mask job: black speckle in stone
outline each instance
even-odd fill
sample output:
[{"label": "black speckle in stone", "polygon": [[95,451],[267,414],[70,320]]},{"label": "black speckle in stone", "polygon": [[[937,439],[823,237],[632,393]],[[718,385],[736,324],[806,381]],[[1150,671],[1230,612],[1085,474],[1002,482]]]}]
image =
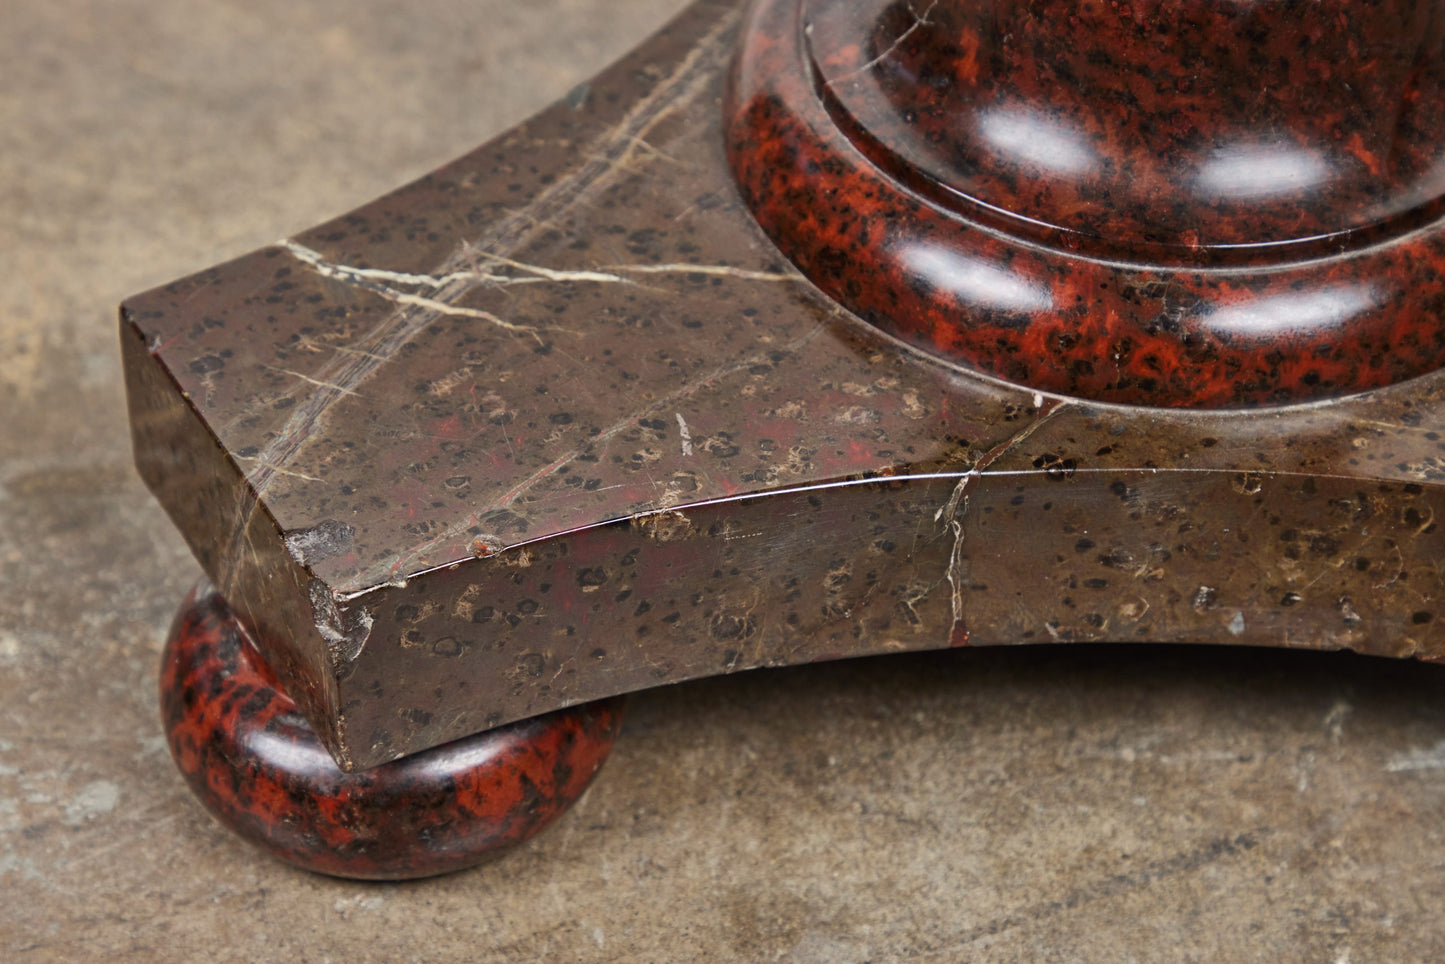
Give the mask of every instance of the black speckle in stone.
[{"label": "black speckle in stone", "polygon": [[440,657],[453,658],[461,655],[465,648],[459,640],[452,636],[443,636],[436,640],[431,647],[433,654]]}]

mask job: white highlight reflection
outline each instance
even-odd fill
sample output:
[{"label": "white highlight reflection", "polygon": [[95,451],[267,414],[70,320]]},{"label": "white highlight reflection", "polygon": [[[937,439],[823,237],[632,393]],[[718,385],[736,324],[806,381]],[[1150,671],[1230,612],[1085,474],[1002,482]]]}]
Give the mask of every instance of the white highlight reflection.
[{"label": "white highlight reflection", "polygon": [[1351,285],[1341,284],[1306,292],[1270,296],[1216,310],[1210,318],[1211,326],[1240,333],[1266,334],[1289,330],[1310,329],[1339,326],[1354,317],[1378,306],[1378,293],[1373,285]]},{"label": "white highlight reflection", "polygon": [[337,770],[337,766],[332,758],[319,744],[290,740],[286,735],[260,729],[248,733],[246,742],[249,753],[256,758],[274,762],[282,771],[300,773],[324,773]]},{"label": "white highlight reflection", "polygon": [[902,259],[907,268],[925,278],[929,284],[940,291],[951,293],[968,305],[1010,312],[1046,311],[1052,307],[1052,298],[1047,289],[1031,284],[1023,277],[985,262],[951,251],[923,245],[915,245],[905,249]]},{"label": "white highlight reflection", "polygon": [[981,134],[995,150],[1014,159],[1050,171],[1068,174],[1086,173],[1096,161],[1096,153],[1081,134],[1050,119],[1027,113],[996,109],[982,114],[978,122]]},{"label": "white highlight reflection", "polygon": [[1329,166],[1320,152],[1278,144],[1233,145],[1221,150],[1200,166],[1196,184],[1201,192],[1221,199],[1238,198],[1254,198],[1301,194],[1324,181],[1329,173]]}]

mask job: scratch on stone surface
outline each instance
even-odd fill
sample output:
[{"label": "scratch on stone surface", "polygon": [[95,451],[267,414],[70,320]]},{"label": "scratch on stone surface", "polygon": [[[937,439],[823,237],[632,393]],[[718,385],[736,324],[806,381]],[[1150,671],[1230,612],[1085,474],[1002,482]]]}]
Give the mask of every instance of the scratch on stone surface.
[{"label": "scratch on stone surface", "polygon": [[908,4],[909,13],[914,17],[914,22],[896,38],[888,48],[866,63],[849,73],[832,81],[830,85],[850,80],[867,72],[893,55],[909,37],[921,27],[932,23],[926,19],[937,5],[938,0],[933,0],[920,16],[913,8],[912,3]]},{"label": "scratch on stone surface", "polygon": [[[542,190],[526,207],[494,221],[480,236],[461,244],[432,274],[440,278],[454,277],[419,301],[398,302],[398,309],[360,338],[345,352],[316,374],[319,379],[346,389],[354,389],[384,364],[478,282],[471,280],[490,253],[515,250],[541,230],[537,227],[560,216],[584,200],[620,172],[619,165],[653,127],[705,92],[716,72],[732,55],[731,35],[739,17],[738,9],[728,10],[686,56],[618,121],[578,154],[590,158]],[[344,394],[335,387],[318,391],[295,406],[292,416],[263,451],[258,463],[266,468],[249,478],[256,492],[263,496],[277,473],[273,467],[286,468],[309,442],[331,405]]]},{"label": "scratch on stone surface", "polygon": [[238,460],[257,463],[268,472],[286,476],[300,478],[307,481],[322,482],[321,478],[297,471],[284,468],[264,461],[259,457],[254,457],[235,455]]},{"label": "scratch on stone surface", "polygon": [[[505,330],[529,334],[541,341],[537,335],[538,329],[533,326],[523,325],[509,322],[490,312],[480,309],[454,305],[441,300],[413,294],[388,290],[384,296],[399,304],[420,308],[442,316],[466,317],[485,321]],[[561,329],[548,329],[555,331]]]},{"label": "scratch on stone surface", "polygon": [[1012,914],[971,929],[959,937],[953,946],[955,950],[1031,924],[1036,924],[1103,899],[1139,890],[1182,873],[1197,871],[1221,860],[1246,854],[1259,845],[1260,839],[1268,834],[1269,830],[1257,830],[1210,841],[1195,849],[1178,853],[1170,857],[1151,862],[1132,872],[1120,873],[1069,891],[1060,898],[1027,906]]},{"label": "scratch on stone surface", "polygon": [[[568,665],[576,661],[576,655],[574,652],[559,662],[556,670],[552,676],[550,682],[555,683],[559,677],[563,674]],[[541,618],[540,614],[535,618]]]},{"label": "scratch on stone surface", "polygon": [[[487,514],[510,506],[540,482],[556,474],[597,445],[607,441],[622,431],[696,393],[718,380],[747,369],[773,355],[773,349],[765,353],[758,353],[720,367],[704,375],[685,383],[675,390],[640,409],[625,415],[588,439],[584,445],[574,448],[531,474],[511,490],[462,521],[449,527],[430,540],[383,564],[390,575],[394,575],[418,556],[458,536]],[[783,353],[791,353],[821,334],[827,326],[820,324],[782,346]]]},{"label": "scratch on stone surface", "polygon": [[960,479],[954,488],[947,503],[935,513],[935,522],[942,522],[952,531],[953,540],[946,575],[951,591],[953,631],[956,643],[966,642],[968,635],[964,614],[963,585],[961,577],[964,543],[963,517],[966,513],[970,491],[984,475],[992,464],[1023,443],[1038,429],[1069,404],[1065,399],[1045,399],[1037,409],[1037,417],[1019,431],[984,453]]},{"label": "scratch on stone surface", "polygon": [[260,367],[292,376],[319,387],[330,389],[346,394],[360,397],[354,390],[328,382],[322,381],[292,369],[264,364]]},{"label": "scratch on stone surface", "polygon": [[1392,577],[1384,582],[1375,584],[1372,588],[1377,591],[1381,591],[1392,588],[1398,584],[1408,568],[1405,559],[1403,552],[1394,540],[1388,540],[1388,550],[1393,552],[1396,558],[1396,568]]},{"label": "scratch on stone surface", "polygon": [[683,456],[693,456],[692,437],[689,428],[682,414],[679,411],[675,416],[679,429],[681,441],[681,452]]},{"label": "scratch on stone surface", "polygon": [[344,353],[348,353],[370,358],[379,362],[386,362],[386,358],[353,347],[342,345],[331,345],[331,350]]},{"label": "scratch on stone surface", "polygon": [[633,146],[641,148],[659,159],[676,166],[686,168],[688,165],[684,162],[664,152],[652,144],[641,137],[634,138]]}]

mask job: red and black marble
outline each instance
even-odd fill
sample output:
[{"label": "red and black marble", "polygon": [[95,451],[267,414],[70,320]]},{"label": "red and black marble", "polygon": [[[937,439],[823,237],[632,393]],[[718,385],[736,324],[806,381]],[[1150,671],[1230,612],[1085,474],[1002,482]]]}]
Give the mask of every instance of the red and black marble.
[{"label": "red and black marble", "polygon": [[1361,0],[1303,14],[1294,4],[1178,3],[963,3],[952,0],[759,0],[749,12],[726,106],[729,157],[743,195],[770,238],[822,289],[883,330],[971,369],[1040,390],[1110,402],[1171,407],[1246,407],[1335,397],[1402,381],[1437,369],[1445,360],[1445,231],[1438,227],[1445,181],[1445,14],[1438,4],[1408,0]]},{"label": "red and black marble", "polygon": [[252,648],[223,600],[209,586],[194,591],[176,619],[166,650],[161,681],[162,712],[171,753],[194,793],[224,825],[259,847],[293,864],[328,875],[366,879],[408,879],[442,874],[475,865],[535,835],[569,808],[585,791],[609,754],[620,726],[620,699],[598,702],[521,721],[362,772],[343,773]]}]

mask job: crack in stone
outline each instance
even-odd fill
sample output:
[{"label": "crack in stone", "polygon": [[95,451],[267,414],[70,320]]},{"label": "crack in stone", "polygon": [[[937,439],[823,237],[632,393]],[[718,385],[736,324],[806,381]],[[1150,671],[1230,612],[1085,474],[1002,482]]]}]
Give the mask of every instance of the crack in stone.
[{"label": "crack in stone", "polygon": [[[309,266],[321,276],[363,288],[397,304],[424,309],[442,316],[467,317],[484,321],[508,331],[531,334],[536,339],[538,328],[512,323],[484,310],[456,305],[438,299],[399,290],[378,280],[390,277],[395,283],[443,287],[463,279],[471,280],[475,273],[456,272],[440,277],[389,272],[377,269],[364,269],[328,262],[317,252],[298,243],[287,240],[279,243],[294,257]],[[313,379],[295,372],[288,372],[320,386],[333,389],[344,394],[356,394],[353,389],[339,384]],[[384,356],[371,355],[367,356],[386,360]]]},{"label": "crack in stone", "polygon": [[669,263],[650,265],[617,265],[607,266],[613,271],[640,274],[697,274],[733,278],[741,280],[775,282],[801,282],[805,280],[801,274],[789,271],[777,272],[742,269],[724,265],[702,265],[686,263]]},{"label": "crack in stone", "polygon": [[570,282],[630,283],[625,277],[603,271],[555,269],[519,261],[494,253],[478,252],[476,256],[489,262],[524,271],[536,276],[532,278],[519,278],[503,275],[495,275],[487,276],[487,282],[502,285],[516,283],[535,283],[541,281]]},{"label": "crack in stone", "polygon": [[1067,400],[1056,398],[1041,399],[1036,418],[1017,432],[980,456],[954,487],[947,502],[935,513],[934,520],[945,524],[952,533],[953,540],[945,576],[950,586],[953,626],[951,631],[952,645],[965,645],[969,636],[964,612],[963,585],[961,574],[965,542],[962,521],[967,512],[970,492],[986,473],[990,466],[1025,442],[1039,428],[1070,404]]},{"label": "crack in stone", "polygon": [[319,482],[324,481],[317,477],[297,471],[288,469],[265,462],[258,456],[248,456],[234,455],[236,459],[257,464],[262,468],[270,472],[282,475],[304,479],[308,481]]},{"label": "crack in stone", "polygon": [[319,252],[289,239],[277,242],[296,258],[325,276],[336,277],[346,281],[369,280],[411,287],[429,286],[440,287],[456,281],[466,280],[475,276],[473,272],[456,272],[446,275],[436,275],[402,272],[372,268],[364,268],[327,262]]},{"label": "crack in stone", "polygon": [[393,286],[442,288],[462,281],[488,287],[501,287],[552,282],[569,283],[636,284],[627,274],[689,274],[769,282],[802,282],[804,277],[797,272],[751,270],[726,265],[681,263],[608,265],[603,269],[556,269],[515,260],[501,255],[479,252],[475,255],[478,259],[528,273],[530,278],[470,270],[454,271],[443,275],[421,274],[351,266],[326,261],[318,252],[290,239],[277,243],[322,276],[356,285],[402,303],[435,306],[443,313],[485,318],[512,330],[534,331],[535,329],[506,322],[489,313],[443,304],[431,299],[396,290]]},{"label": "crack in stone", "polygon": [[933,0],[921,15],[914,10],[911,3],[907,6],[914,19],[913,23],[894,40],[888,48],[866,63],[845,75],[830,82],[830,86],[850,80],[867,72],[893,55],[909,37],[921,27],[933,24],[927,19],[940,0]]},{"label": "crack in stone", "polygon": [[260,367],[281,373],[289,375],[319,387],[330,389],[346,394],[361,397],[358,393],[346,387],[319,380],[300,372],[286,368],[264,364]]},{"label": "crack in stone", "polygon": [[[728,10],[676,67],[580,155],[590,159],[542,190],[526,207],[494,222],[480,237],[459,245],[434,274],[449,280],[424,299],[397,300],[398,309],[344,353],[316,373],[317,379],[352,390],[393,357],[440,314],[453,310],[452,302],[466,294],[477,282],[471,279],[491,252],[517,249],[545,224],[579,204],[615,176],[646,132],[706,91],[714,76],[731,55],[731,36],[739,16],[739,10]],[[313,436],[329,408],[343,393],[336,389],[323,389],[295,406],[295,412],[261,454],[260,465],[284,467],[292,462]],[[277,473],[265,467],[248,479],[259,497],[264,495]],[[356,275],[353,283],[376,283],[364,275]],[[397,272],[391,283],[398,284],[404,275]]]}]

